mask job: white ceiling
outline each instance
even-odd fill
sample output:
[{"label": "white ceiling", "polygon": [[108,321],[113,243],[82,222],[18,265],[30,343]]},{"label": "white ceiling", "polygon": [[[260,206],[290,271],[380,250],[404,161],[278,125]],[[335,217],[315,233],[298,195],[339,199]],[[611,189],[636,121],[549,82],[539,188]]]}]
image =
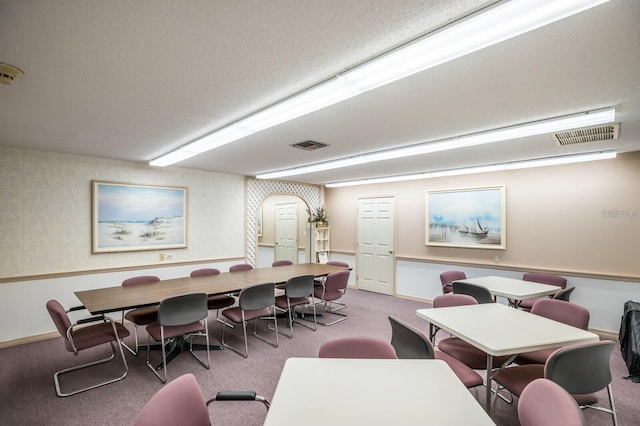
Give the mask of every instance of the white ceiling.
[{"label": "white ceiling", "polygon": [[[145,163],[197,138],[482,7],[492,4],[494,0],[273,0],[267,1],[249,0],[0,0],[0,61],[22,68],[25,74],[12,85],[0,85],[0,145],[119,159]],[[248,175],[354,155],[369,151],[424,142],[614,105],[621,128],[619,140],[557,147],[549,135],[293,177],[295,181],[319,184],[348,179],[399,174],[611,148],[624,152],[640,150],[640,0],[613,0],[608,3],[543,28],[254,135],[180,163],[176,166]],[[313,152],[290,148],[291,144],[306,140],[320,141],[330,146]]]}]

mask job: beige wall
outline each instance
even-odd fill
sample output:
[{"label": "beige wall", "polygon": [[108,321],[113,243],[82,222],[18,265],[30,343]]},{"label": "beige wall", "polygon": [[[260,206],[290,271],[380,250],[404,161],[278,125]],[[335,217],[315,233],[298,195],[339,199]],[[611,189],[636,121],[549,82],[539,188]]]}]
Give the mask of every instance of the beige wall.
[{"label": "beige wall", "polygon": [[305,233],[308,216],[307,211],[307,204],[300,198],[296,196],[278,195],[271,195],[262,203],[263,225],[263,236],[258,238],[258,244],[263,245],[274,246],[275,242],[275,218],[276,206],[279,204],[296,204],[298,215],[298,247],[302,249],[305,247]]},{"label": "beige wall", "polygon": [[188,188],[188,209],[187,214],[188,248],[162,251],[172,254],[174,262],[244,257],[244,228],[245,178],[241,176],[200,171],[174,167],[159,168],[137,163],[91,157],[0,147],[0,248],[0,278],[61,273],[133,266],[159,264],[158,250],[145,251],[91,254],[91,180],[100,180],[152,185],[183,186]]},{"label": "beige wall", "polygon": [[[466,263],[497,266],[493,257],[499,256],[499,265],[506,268],[510,267],[636,279],[640,276],[640,259],[637,254],[640,235],[640,152],[619,155],[615,160],[546,167],[406,182],[326,189],[325,198],[332,225],[332,250],[347,253],[356,253],[357,207],[359,197],[396,196],[396,256],[454,263]],[[425,245],[425,191],[482,186],[504,185],[506,189],[507,232],[507,250],[437,247]],[[631,211],[631,216],[606,216],[605,211]]]}]

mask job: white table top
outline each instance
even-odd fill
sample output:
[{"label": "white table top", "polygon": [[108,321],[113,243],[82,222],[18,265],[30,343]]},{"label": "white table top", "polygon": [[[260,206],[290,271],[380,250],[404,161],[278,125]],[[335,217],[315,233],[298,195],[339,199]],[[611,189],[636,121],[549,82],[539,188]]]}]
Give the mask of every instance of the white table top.
[{"label": "white table top", "polygon": [[435,360],[290,358],[286,362],[280,378],[265,421],[264,426],[310,425],[406,425],[423,424],[446,425],[495,425],[482,407],[443,361]]},{"label": "white table top", "polygon": [[510,278],[495,276],[487,276],[485,277],[470,278],[462,280],[455,280],[458,281],[483,286],[489,290],[493,295],[512,299],[521,300],[539,297],[553,294],[562,289],[558,286],[550,285]]},{"label": "white table top", "polygon": [[599,335],[540,316],[508,307],[497,303],[489,303],[474,305],[426,309],[416,310],[418,316],[462,339],[493,356],[509,355],[572,344],[594,342],[599,340]]}]

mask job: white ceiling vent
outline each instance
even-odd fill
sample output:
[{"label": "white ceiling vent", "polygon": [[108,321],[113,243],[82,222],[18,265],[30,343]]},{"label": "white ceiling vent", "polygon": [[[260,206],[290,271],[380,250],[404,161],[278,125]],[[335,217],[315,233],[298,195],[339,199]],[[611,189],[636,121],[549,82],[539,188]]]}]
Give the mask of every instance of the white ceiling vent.
[{"label": "white ceiling vent", "polygon": [[614,123],[614,124],[592,127],[556,133],[552,135],[555,143],[560,146],[572,145],[579,143],[593,142],[611,140],[618,140],[620,123]]},{"label": "white ceiling vent", "polygon": [[323,148],[329,145],[321,143],[316,141],[306,140],[308,141],[301,142],[294,144],[291,145],[292,147],[309,151],[311,151]]}]

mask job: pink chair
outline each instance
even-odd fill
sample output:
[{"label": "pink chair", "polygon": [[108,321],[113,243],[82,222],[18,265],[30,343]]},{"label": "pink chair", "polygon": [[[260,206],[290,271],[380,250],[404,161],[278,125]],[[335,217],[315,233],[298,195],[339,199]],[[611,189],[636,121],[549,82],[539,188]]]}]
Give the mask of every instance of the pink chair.
[{"label": "pink chair", "polygon": [[541,378],[533,381],[525,387],[518,402],[518,415],[521,426],[582,426],[586,425],[582,412],[573,397],[563,388],[551,380]]},{"label": "pink chair", "polygon": [[[223,322],[219,317],[219,310],[225,308],[235,305],[235,298],[229,295],[209,295],[207,301],[208,306],[208,310],[216,310],[216,321]],[[215,268],[203,268],[192,271],[190,275],[192,277],[214,276],[220,274],[219,270]]]},{"label": "pink chair", "polygon": [[330,340],[321,345],[319,352],[319,358],[349,358],[372,359],[397,359],[394,347],[389,343],[381,339],[369,337],[354,336],[356,337],[343,337]]},{"label": "pink chair", "polygon": [[[584,330],[588,330],[590,315],[589,311],[585,308],[576,304],[555,299],[541,299],[532,306],[531,313],[541,316],[579,328]],[[557,348],[549,348],[520,354],[516,357],[515,362],[520,365],[527,364],[545,364],[548,358]]]},{"label": "pink chair", "polygon": [[293,265],[293,262],[289,260],[278,260],[273,262],[272,263],[272,267],[286,266]]},{"label": "pink chair", "polygon": [[442,289],[443,294],[451,293],[453,290],[452,285],[453,281],[467,279],[465,272],[456,270],[450,270],[452,271],[446,271],[441,273],[440,278]]},{"label": "pink chair", "polygon": [[269,401],[253,392],[220,392],[214,397],[205,402],[202,392],[193,374],[184,374],[169,383],[158,391],[145,405],[135,421],[135,426],[210,426],[210,420],[208,406],[215,401],[258,401],[263,403],[268,410]]},{"label": "pink chair", "polygon": [[[72,323],[65,310],[57,300],[49,300],[46,305],[48,311],[57,329],[63,338],[66,350],[77,355],[80,351],[109,343],[113,352],[109,357],[58,371],[54,375],[54,381],[57,395],[61,397],[70,396],[121,380],[127,376],[128,368],[122,347],[122,339],[131,333],[121,324],[114,321],[110,318],[102,315],[85,319]],[[62,393],[58,377],[66,373],[108,362],[116,357],[118,351],[122,360],[124,372],[121,376],[70,392]]]},{"label": "pink chair", "polygon": [[[348,315],[336,311],[347,307],[347,305],[337,301],[345,294],[350,273],[349,269],[335,272],[329,274],[324,282],[314,288],[314,297],[321,301],[318,303],[323,303],[324,311],[341,317],[331,322],[317,322],[322,325],[329,326],[348,319]],[[337,308],[333,307],[338,304]]]},{"label": "pink chair", "polygon": [[[526,281],[558,286],[562,289],[565,289],[567,284],[567,279],[563,277],[557,275],[544,273],[524,273],[522,279]],[[530,310],[536,302],[540,300],[544,300],[546,298],[534,298],[532,299],[526,299],[521,301],[518,306],[521,309],[526,310]]]},{"label": "pink chair", "polygon": [[[125,319],[133,323],[134,325],[134,331],[135,347],[132,349],[123,342],[124,347],[134,355],[137,355],[139,349],[137,327],[140,326],[145,326],[154,322],[157,321],[158,306],[147,306],[149,307],[137,308],[125,313],[123,310],[122,321],[123,325]],[[156,276],[137,276],[124,280],[122,283],[123,288],[124,287],[156,283],[160,281],[160,278]]]},{"label": "pink chair", "polygon": [[[482,370],[487,368],[487,354],[474,346],[457,337],[450,337],[439,340],[437,345],[440,350],[458,360],[473,369],[478,369]],[[471,305],[478,304],[477,299],[470,295],[464,294],[448,294],[435,297],[432,307],[436,308]],[[510,356],[493,356],[493,368],[499,367],[509,360]],[[433,343],[438,329],[432,328],[430,323],[430,335]]]},{"label": "pink chair", "polygon": [[229,268],[229,272],[237,272],[251,270],[255,268],[250,264],[243,263],[241,264],[237,264],[233,265]]},{"label": "pink chair", "polygon": [[401,321],[394,317],[389,316],[392,332],[391,344],[394,348],[399,359],[438,359],[447,363],[457,376],[467,388],[473,388],[483,384],[483,379],[478,373],[461,362],[450,356],[440,351],[435,351],[427,336],[415,328]]}]

